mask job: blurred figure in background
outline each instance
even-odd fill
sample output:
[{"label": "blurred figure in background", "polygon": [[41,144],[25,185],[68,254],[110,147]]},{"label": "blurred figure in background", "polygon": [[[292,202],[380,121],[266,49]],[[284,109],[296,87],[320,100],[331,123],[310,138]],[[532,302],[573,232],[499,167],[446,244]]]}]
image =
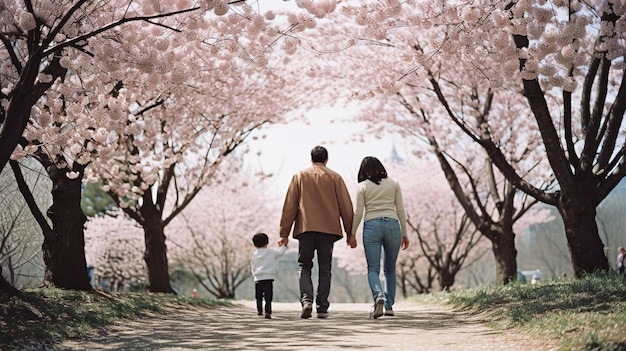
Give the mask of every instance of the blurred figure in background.
[{"label": "blurred figure in background", "polygon": [[542,273],[538,268],[532,275],[531,280],[531,284],[537,284],[541,282],[542,277]]},{"label": "blurred figure in background", "polygon": [[625,248],[620,246],[618,249],[618,253],[616,266],[618,273],[619,273],[623,275],[625,274],[625,266],[624,266],[626,254],[626,250]]}]

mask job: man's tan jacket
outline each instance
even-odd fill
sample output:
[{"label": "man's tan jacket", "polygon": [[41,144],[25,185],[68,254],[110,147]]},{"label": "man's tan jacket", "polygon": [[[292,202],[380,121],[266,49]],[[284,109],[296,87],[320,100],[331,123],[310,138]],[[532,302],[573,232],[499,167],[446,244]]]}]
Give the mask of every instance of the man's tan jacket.
[{"label": "man's tan jacket", "polygon": [[350,195],[343,180],[339,174],[326,167],[323,163],[313,163],[311,167],[303,170],[293,176],[285,198],[280,223],[280,237],[288,237],[293,225],[293,238],[304,232],[318,232],[337,235],[337,240],[343,236],[342,229],[343,223],[343,232],[350,234],[353,220],[353,207]]}]

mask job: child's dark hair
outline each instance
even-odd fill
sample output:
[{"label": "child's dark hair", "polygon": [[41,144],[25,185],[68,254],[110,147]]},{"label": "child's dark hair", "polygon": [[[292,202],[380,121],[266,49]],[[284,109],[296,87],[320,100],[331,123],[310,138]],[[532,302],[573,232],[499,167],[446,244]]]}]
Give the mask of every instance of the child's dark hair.
[{"label": "child's dark hair", "polygon": [[253,236],[253,240],[252,238],[255,247],[259,248],[263,247],[269,243],[269,239],[266,233],[258,233]]}]

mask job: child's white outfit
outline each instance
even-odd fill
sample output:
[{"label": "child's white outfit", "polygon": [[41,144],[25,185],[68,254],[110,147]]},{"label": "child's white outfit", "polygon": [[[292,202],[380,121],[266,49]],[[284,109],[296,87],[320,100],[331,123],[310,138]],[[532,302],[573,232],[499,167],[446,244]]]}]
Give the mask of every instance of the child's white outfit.
[{"label": "child's white outfit", "polygon": [[283,256],[287,248],[286,246],[282,246],[279,250],[264,248],[257,248],[252,255],[251,262],[251,269],[255,283],[255,296],[257,307],[257,311],[259,315],[263,315],[263,300],[265,300],[265,317],[269,319],[272,312],[271,304],[273,299],[273,281],[276,277],[277,273],[277,268],[276,261]]}]

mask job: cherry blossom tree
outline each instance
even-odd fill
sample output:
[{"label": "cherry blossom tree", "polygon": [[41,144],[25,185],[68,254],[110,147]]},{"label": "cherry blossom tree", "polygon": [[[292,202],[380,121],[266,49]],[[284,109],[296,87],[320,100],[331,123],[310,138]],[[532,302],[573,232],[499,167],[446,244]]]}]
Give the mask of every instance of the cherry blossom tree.
[{"label": "cherry blossom tree", "polygon": [[142,258],[144,250],[143,240],[141,235],[142,229],[135,221],[127,217],[120,209],[105,216],[99,216],[91,217],[85,224],[85,253],[87,265],[93,267],[93,280],[95,285],[104,285],[111,291],[120,291],[133,286],[145,285],[147,275],[144,262]]},{"label": "cherry blossom tree", "polygon": [[[439,287],[441,291],[449,290],[454,283],[456,274],[466,265],[466,261],[471,262],[472,258],[480,257],[484,250],[484,246],[481,252],[476,252],[475,247],[479,246],[481,235],[475,228],[452,194],[448,193],[448,196],[436,196],[444,193],[438,192],[431,192],[427,202],[422,198],[415,196],[421,200],[416,210],[412,211],[414,218],[407,219],[407,225],[416,235],[418,244],[425,257],[435,272]],[[426,194],[426,192],[420,192],[417,194]]]},{"label": "cherry blossom tree", "polygon": [[277,207],[277,201],[268,195],[266,182],[260,180],[263,175],[249,174],[233,169],[228,178],[223,181],[205,186],[200,192],[194,202],[178,215],[168,227],[169,237],[172,264],[193,273],[202,287],[217,298],[234,298],[237,287],[251,276],[250,265],[250,257],[255,249],[251,237],[258,232],[267,233],[270,237],[270,248],[279,238],[271,231],[278,221],[280,211]]},{"label": "cherry blossom tree", "polygon": [[[556,206],[563,218],[575,275],[609,269],[596,223],[596,208],[625,175],[623,150],[624,140],[620,133],[625,107],[625,97],[623,63],[623,6],[609,2],[586,3],[559,2],[549,5],[523,1],[482,11],[470,4],[461,7],[456,16],[448,19],[460,25],[455,31],[461,35],[460,45],[452,50],[467,52],[470,47],[479,47],[470,58],[477,59],[476,51],[494,57],[505,63],[489,71],[486,77],[491,81],[498,81],[508,77],[515,77],[515,82],[522,82],[523,94],[542,137],[545,153],[559,185],[557,191],[544,191],[528,181],[504,156],[501,145],[493,138],[490,130],[486,128],[470,134],[487,152],[494,163],[514,186],[544,202]],[[575,112],[571,106],[577,98],[581,110]],[[461,126],[458,116],[452,119]],[[493,118],[485,121],[490,126]],[[603,30],[597,31],[595,25]],[[440,30],[447,26],[438,26]]]},{"label": "cherry blossom tree", "polygon": [[[419,162],[408,162],[398,166],[391,167],[390,173],[397,174],[397,180],[402,183],[403,196],[407,213],[407,226],[411,235],[412,247],[409,248],[409,255],[403,255],[402,271],[410,272],[408,266],[417,267],[416,271],[410,274],[417,279],[411,279],[411,284],[417,292],[427,292],[433,289],[432,277],[436,278],[439,290],[449,290],[454,283],[456,274],[466,265],[483,255],[486,249],[481,236],[444,180],[443,171],[430,166],[432,162],[424,159]],[[422,260],[422,264],[410,262]]]},{"label": "cherry blossom tree", "polygon": [[[540,157],[527,157],[540,143],[540,133],[526,121],[513,119],[525,110],[524,101],[519,94],[506,91],[494,95],[482,76],[472,75],[473,66],[466,67],[461,60],[436,61],[429,56],[438,49],[438,32],[414,31],[422,23],[415,23],[419,17],[411,11],[401,12],[397,1],[385,1],[362,6],[344,6],[332,23],[326,26],[328,33],[333,34],[334,41],[325,39],[312,45],[342,72],[344,84],[350,86],[355,98],[370,106],[357,118],[368,123],[373,134],[391,129],[405,136],[424,141],[446,175],[446,179],[472,224],[491,241],[497,264],[496,281],[503,283],[513,280],[517,274],[514,223],[524,215],[536,201],[521,193],[494,168],[493,164],[475,144],[462,131],[454,129],[446,115],[450,113],[463,119],[466,128],[473,131],[481,129],[488,113],[509,116],[514,120],[504,119],[491,123],[490,128],[499,145],[508,145],[507,160],[529,177],[535,177],[542,189],[549,189],[553,184],[548,165]],[[408,58],[419,60],[420,65],[413,74],[407,74],[415,63]],[[523,134],[513,133],[516,128],[527,131]],[[490,98],[483,99],[482,91]],[[354,21],[346,21],[346,15]],[[377,27],[386,23],[388,27]]]},{"label": "cherry blossom tree", "polygon": [[[496,281],[505,284],[515,279],[517,270],[515,236],[525,227],[514,228],[524,215],[533,217],[535,221],[546,220],[530,209],[537,201],[520,192],[498,173],[488,157],[482,158],[475,156],[484,154],[481,150],[466,144],[462,151],[455,147],[453,137],[461,138],[457,133],[437,134],[431,126],[431,113],[425,110],[422,103],[418,113],[399,91],[396,95],[400,97],[400,102],[409,113],[409,118],[414,118],[426,124],[420,127],[418,123],[411,127],[405,120],[397,124],[411,132],[412,128],[424,135],[444,174],[449,185],[463,209],[467,218],[480,233],[491,242],[496,265]],[[528,144],[530,136],[526,134],[523,141],[515,143],[513,139],[504,137],[501,141],[519,145],[515,150],[520,156],[530,152]],[[515,154],[510,154],[508,158],[512,164],[521,167],[526,163]],[[438,96],[441,104],[448,104],[440,90]],[[553,182],[547,177],[543,187],[550,188]],[[538,166],[535,162],[528,169]]]},{"label": "cherry blossom tree", "polygon": [[[52,87],[62,87],[69,73],[80,77],[82,59],[100,61],[100,70],[108,66],[104,62],[121,58],[126,51],[107,56],[98,56],[99,39],[108,44],[116,42],[115,29],[127,29],[135,22],[172,28],[167,22],[170,17],[199,9],[190,2],[180,1],[176,2],[128,1],[124,3],[112,3],[104,1],[91,2],[80,0],[74,3],[45,1],[4,2],[0,6],[1,23],[0,38],[3,44],[0,80],[0,168],[4,168],[10,157],[17,160],[28,154],[37,156],[53,179],[53,207],[47,212],[53,223],[51,228],[38,219],[44,233],[44,259],[46,263],[46,281],[59,287],[84,290],[89,290],[84,254],[83,224],[85,219],[80,210],[80,187],[86,159],[76,161],[70,155],[76,155],[83,144],[80,139],[81,132],[91,130],[79,118],[89,114],[85,109],[91,102],[80,96],[80,109],[74,111],[65,102],[79,96],[76,92],[48,93]],[[43,217],[38,208],[30,207],[36,219]],[[99,117],[109,116],[105,111]]]},{"label": "cherry blossom tree", "polygon": [[[626,21],[623,2],[558,3],[556,12],[533,3],[512,4],[501,9],[508,12],[507,30],[512,37],[517,50],[524,93],[541,132],[551,166],[560,185],[560,191],[546,194],[527,184],[501,158],[495,145],[486,144],[486,149],[499,167],[521,189],[547,203],[555,205],[563,218],[574,270],[576,276],[595,271],[609,269],[595,219],[598,206],[626,175],[622,124],[626,106],[626,93],[624,67],[624,37]],[[536,20],[547,27],[543,30],[529,24]],[[581,108],[575,112],[572,106],[577,98]],[[501,12],[491,20],[500,21],[505,12]],[[559,99],[550,95],[551,90],[554,94],[560,93]]]},{"label": "cherry blossom tree", "polygon": [[[185,62],[184,66],[168,66],[167,79],[154,81],[150,85],[126,83],[120,91],[121,102],[115,102],[116,106],[126,109],[128,115],[127,122],[111,129],[106,142],[109,147],[88,170],[88,179],[104,181],[105,189],[128,215],[142,225],[146,242],[146,261],[148,269],[150,291],[171,292],[164,228],[190,203],[206,183],[219,178],[221,164],[232,152],[246,146],[244,142],[252,132],[265,124],[280,122],[287,111],[297,105],[298,97],[305,93],[307,84],[298,84],[299,88],[292,88],[300,77],[279,70],[280,56],[271,57],[258,41],[265,42],[258,32],[265,22],[255,23],[259,17],[244,7],[223,19],[207,21],[203,18],[190,18],[189,28],[197,28],[192,40],[176,43],[177,55],[166,55],[169,63],[175,59]],[[175,196],[170,207],[165,206],[168,196]],[[279,37],[283,35],[277,31],[273,35]]]},{"label": "cherry blossom tree", "polygon": [[[218,100],[235,100],[223,86],[242,86],[231,82],[244,74],[250,81],[257,79],[256,89],[265,90],[267,103],[263,106],[255,105],[251,95],[240,96],[239,104],[248,104],[248,110],[265,111],[270,101],[279,101],[285,95],[271,95],[262,74],[249,75],[253,68],[265,66],[268,61],[265,55],[269,47],[284,34],[266,24],[275,16],[269,11],[265,17],[253,12],[249,6],[230,8],[229,1],[201,2],[197,7],[194,1],[148,2],[131,1],[127,7],[105,3],[90,4],[84,1],[79,1],[71,7],[42,3],[36,8],[29,2],[9,6],[1,13],[14,17],[8,23],[16,23],[3,34],[8,64],[2,67],[7,71],[2,86],[2,128],[0,132],[0,143],[6,155],[0,154],[0,162],[12,152],[13,159],[35,154],[48,171],[54,183],[54,206],[48,213],[52,216],[54,230],[45,227],[48,240],[44,242],[48,272],[47,279],[57,286],[89,290],[84,264],[82,227],[85,219],[79,209],[80,189],[86,166],[102,152],[104,159],[110,158],[115,148],[110,138],[119,138],[121,127],[131,134],[144,126],[143,121],[135,123],[133,115],[144,114],[161,106],[178,104],[179,111],[167,110],[178,115],[181,124],[187,112],[202,115],[200,111],[189,112],[202,100],[201,91]],[[239,117],[255,125],[240,109],[235,116],[230,106],[220,105],[221,111],[213,115],[217,120],[205,121],[205,125],[228,120],[237,124]],[[190,84],[185,81],[194,73],[209,74],[222,72],[201,87],[194,84],[201,82],[202,77]],[[155,274],[153,287],[160,291],[170,291],[165,274]],[[295,32],[305,29],[298,21],[314,23],[301,16],[293,16],[287,31]],[[155,259],[154,264],[162,272],[167,272],[164,256],[157,253],[146,256]],[[222,16],[232,12],[225,20],[217,20],[203,11]],[[157,240],[155,245],[148,243],[148,248],[165,249]],[[61,255],[56,249],[72,247],[71,251]],[[27,49],[33,52],[29,55],[15,54]],[[232,138],[231,148],[242,141]],[[270,80],[275,86],[286,80]],[[223,140],[229,139],[220,125]],[[252,94],[254,87],[248,86],[247,94]],[[73,274],[67,274],[69,267],[77,271]],[[198,35],[209,26],[213,30]],[[72,17],[77,12],[88,15]],[[14,148],[22,134],[24,139]],[[190,64],[175,65],[176,61]],[[244,73],[243,66],[251,69]],[[171,124],[163,128],[176,127]]]},{"label": "cherry blossom tree", "polygon": [[63,79],[72,65],[72,54],[93,56],[90,40],[125,24],[140,21],[147,23],[155,23],[162,19],[181,13],[196,10],[191,2],[162,2],[157,4],[150,1],[128,1],[124,3],[111,3],[104,1],[91,2],[80,0],[73,4],[48,1],[33,3],[31,1],[3,3],[0,13],[3,25],[0,35],[3,45],[2,58],[3,56],[1,95],[2,115],[0,133],[0,168],[4,168],[11,155],[18,145],[25,129],[31,119],[36,119],[38,115],[31,116],[32,108],[58,79]]},{"label": "cherry blossom tree", "polygon": [[[565,223],[565,231],[576,276],[609,268],[595,220],[597,206],[624,177],[624,140],[622,130],[625,103],[623,46],[624,5],[614,1],[581,2],[549,2],[521,1],[494,4],[471,1],[456,3],[453,7],[444,1],[401,1],[389,0],[342,7],[339,12],[348,16],[362,29],[358,38],[351,39],[351,46],[361,43],[381,49],[378,53],[354,57],[386,58],[385,69],[370,77],[374,86],[354,95],[359,98],[401,92],[404,87],[411,86],[415,92],[405,97],[417,97],[412,110],[431,112],[432,105],[424,96],[435,94],[442,112],[433,116],[444,117],[437,127],[452,129],[451,122],[486,151],[492,163],[513,187],[545,203],[557,207]],[[504,143],[506,135],[524,135],[539,134],[539,144],[529,140],[529,147],[512,159],[521,138],[512,144]],[[537,175],[528,172],[546,160],[559,187],[552,188],[542,172]],[[401,35],[413,35],[414,41],[397,41]],[[573,107],[574,102],[581,106],[577,111]],[[525,160],[520,168],[519,155]],[[396,52],[385,48],[400,48]]]}]

